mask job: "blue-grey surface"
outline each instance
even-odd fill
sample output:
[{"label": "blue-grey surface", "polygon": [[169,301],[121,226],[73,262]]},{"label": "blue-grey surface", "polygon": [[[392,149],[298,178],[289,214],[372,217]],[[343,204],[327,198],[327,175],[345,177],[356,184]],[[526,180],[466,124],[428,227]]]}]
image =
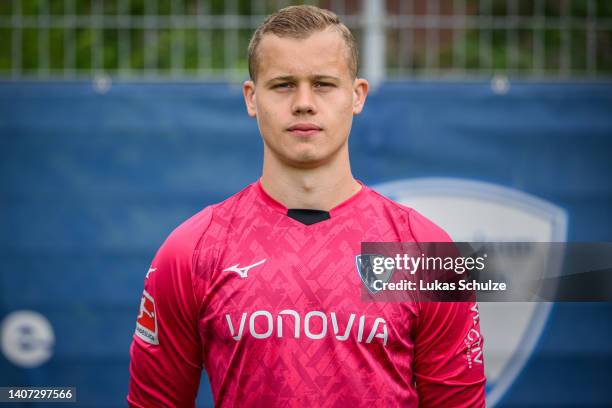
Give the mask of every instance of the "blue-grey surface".
[{"label": "blue-grey surface", "polygon": [[[77,386],[79,406],[96,407],[123,406],[128,383],[128,348],[134,328],[144,275],[154,252],[173,227],[203,207],[226,198],[260,177],[262,148],[255,121],[247,116],[239,86],[224,84],[114,84],[106,94],[97,94],[90,83],[0,83],[0,319],[13,310],[30,309],[43,313],[54,327],[56,337],[53,358],[37,369],[18,368],[0,354],[0,385],[40,385]],[[513,83],[505,96],[493,93],[488,83],[387,83],[370,95],[364,113],[355,119],[351,140],[352,164],[356,177],[369,184],[413,177],[438,176],[477,179],[515,188],[549,201],[569,211],[569,241],[612,241],[612,85],[599,83]],[[534,356],[504,399],[504,406],[590,406],[611,404],[612,364],[612,307],[610,303],[566,304],[556,304]],[[205,384],[198,404],[208,403],[209,392]]]}]

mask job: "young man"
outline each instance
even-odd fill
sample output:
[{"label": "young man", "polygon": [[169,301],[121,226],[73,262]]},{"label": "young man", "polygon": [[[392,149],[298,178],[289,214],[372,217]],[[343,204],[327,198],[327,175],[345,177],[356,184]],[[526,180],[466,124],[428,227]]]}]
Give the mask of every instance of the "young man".
[{"label": "young man", "polygon": [[225,201],[204,209],[177,228],[162,245],[148,271],[132,348],[128,402],[135,407],[193,407],[203,367],[209,375],[215,406],[285,406],[300,407],[339,406],[476,407],[484,405],[484,374],[481,360],[472,358],[474,344],[481,345],[477,311],[472,303],[362,302],[361,281],[354,262],[362,241],[389,242],[426,242],[451,240],[442,230],[415,211],[388,200],[354,179],[349,164],[348,141],[353,115],[361,113],[368,90],[367,80],[357,78],[357,52],[353,36],[334,14],[308,5],[284,8],[267,19],[254,34],[249,47],[250,80],[243,85],[248,114],[256,118],[265,145],[262,178]]}]

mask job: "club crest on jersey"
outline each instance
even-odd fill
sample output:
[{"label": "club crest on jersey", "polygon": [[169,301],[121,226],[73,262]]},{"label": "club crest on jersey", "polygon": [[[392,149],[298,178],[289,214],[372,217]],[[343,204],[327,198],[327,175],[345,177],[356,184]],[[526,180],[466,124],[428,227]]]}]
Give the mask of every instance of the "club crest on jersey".
[{"label": "club crest on jersey", "polygon": [[383,272],[378,274],[373,271],[373,260],[382,257],[382,255],[372,254],[361,254],[356,256],[355,261],[357,271],[362,281],[368,290],[374,294],[380,291],[374,288],[374,282],[378,280],[382,281],[383,283],[389,281],[393,273],[393,269],[389,269],[385,268]]},{"label": "club crest on jersey", "polygon": [[155,345],[159,344],[155,305],[153,297],[145,290],[143,290],[137,322],[135,334],[147,343]]}]

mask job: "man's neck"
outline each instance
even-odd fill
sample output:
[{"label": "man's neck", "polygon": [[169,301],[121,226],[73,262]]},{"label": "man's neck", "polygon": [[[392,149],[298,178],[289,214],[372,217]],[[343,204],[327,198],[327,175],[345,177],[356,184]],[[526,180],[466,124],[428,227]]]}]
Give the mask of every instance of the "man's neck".
[{"label": "man's neck", "polygon": [[272,197],[288,208],[301,209],[315,209],[328,211],[354,195],[361,189],[361,185],[353,178],[348,159],[348,152],[341,152],[346,156],[332,160],[328,163],[311,169],[296,168],[283,163],[268,155],[264,159],[263,173],[261,181],[263,189]]}]

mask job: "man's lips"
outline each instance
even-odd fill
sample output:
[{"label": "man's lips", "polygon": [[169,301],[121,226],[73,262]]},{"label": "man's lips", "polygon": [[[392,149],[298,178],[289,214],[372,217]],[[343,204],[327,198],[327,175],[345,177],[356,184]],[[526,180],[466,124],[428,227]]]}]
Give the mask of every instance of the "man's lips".
[{"label": "man's lips", "polygon": [[310,123],[299,123],[288,127],[290,128],[286,129],[295,135],[300,136],[309,136],[313,135],[322,130],[322,128],[317,125]]}]

